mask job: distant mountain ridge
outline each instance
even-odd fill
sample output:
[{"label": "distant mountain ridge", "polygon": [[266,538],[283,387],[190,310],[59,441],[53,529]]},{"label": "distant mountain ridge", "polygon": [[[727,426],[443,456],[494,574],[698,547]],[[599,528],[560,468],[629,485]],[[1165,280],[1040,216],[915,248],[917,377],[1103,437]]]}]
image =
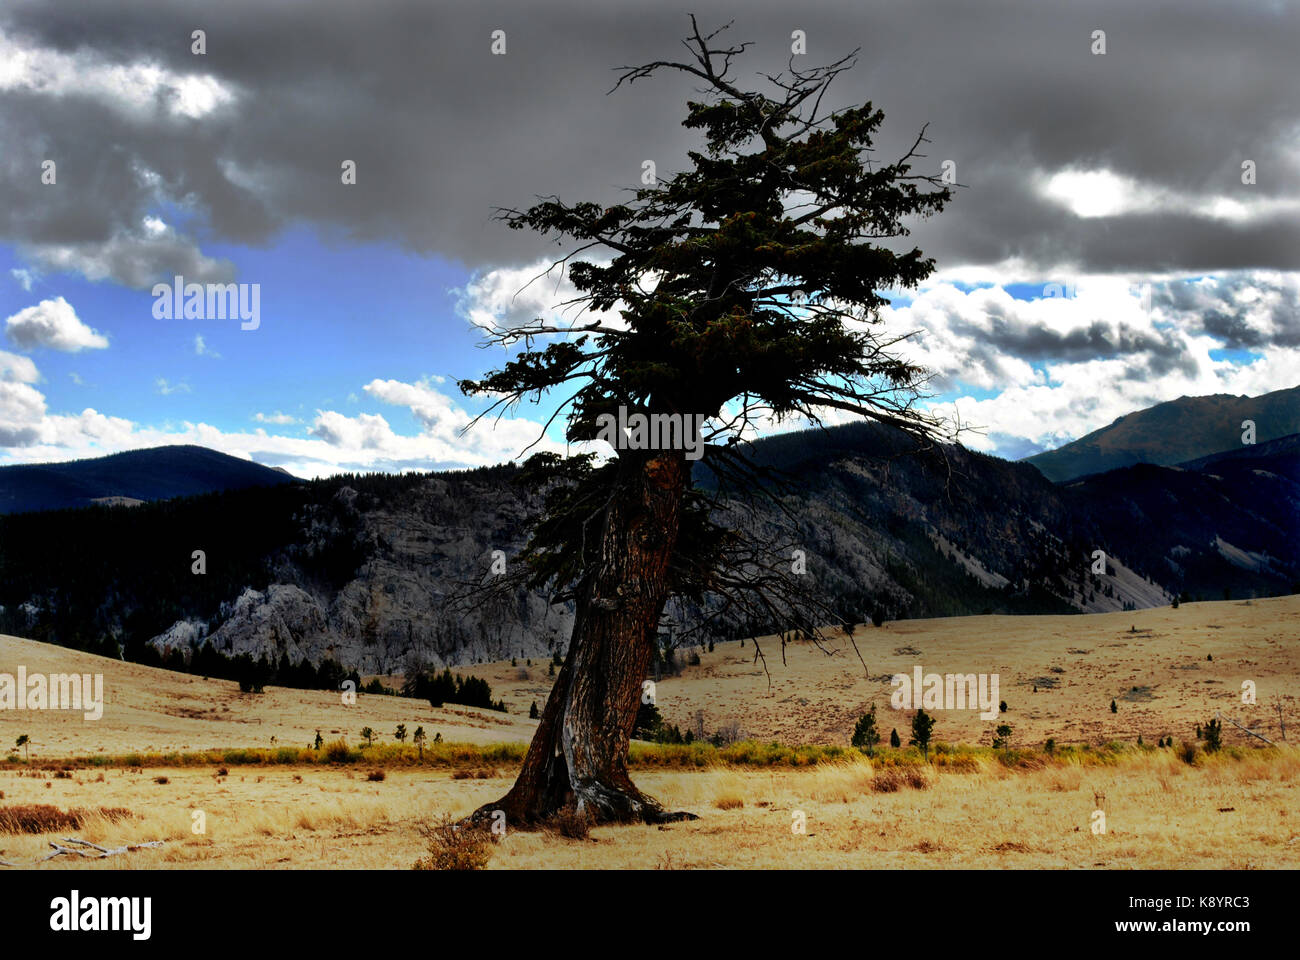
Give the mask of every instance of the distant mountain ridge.
[{"label": "distant mountain ridge", "polygon": [[1252,420],[1255,424],[1257,444],[1300,432],[1300,386],[1253,397],[1222,394],[1198,397],[1184,397],[1122,416],[1112,423],[1062,447],[1024,458],[1053,482],[1063,482],[1092,474],[1143,463],[1168,466],[1191,461],[1242,446],[1242,421]]},{"label": "distant mountain ridge", "polygon": [[[224,655],[252,654],[291,664],[328,658],[364,673],[401,673],[409,664],[456,665],[487,659],[548,656],[565,645],[572,623],[572,607],[551,605],[540,589],[465,603],[450,602],[463,585],[482,582],[496,549],[517,558],[529,520],[540,508],[540,491],[517,484],[518,468],[505,466],[436,474],[350,475],[115,508],[0,516],[0,631],[146,662],[183,657],[205,644]],[[952,446],[917,456],[914,441],[891,427],[862,423],[770,437],[754,444],[754,458],[788,476],[791,487],[775,494],[781,503],[738,519],[746,532],[795,544],[807,554],[808,574],[846,621],[1000,613],[1100,612],[1162,605],[1179,595],[1193,599],[1239,598],[1300,592],[1300,437],[1281,438],[1176,466],[1139,464],[1055,485],[1034,468]],[[710,621],[711,610],[673,604],[671,634],[709,621],[697,639],[763,635],[776,627],[732,618]],[[189,556],[195,548],[207,551],[207,575],[192,575]],[[1092,575],[1095,550],[1106,553],[1107,576]]]},{"label": "distant mountain ridge", "polygon": [[98,502],[119,503],[156,500],[292,482],[296,479],[286,472],[195,445],[171,445],[67,462],[0,466],[0,514],[84,507]]}]

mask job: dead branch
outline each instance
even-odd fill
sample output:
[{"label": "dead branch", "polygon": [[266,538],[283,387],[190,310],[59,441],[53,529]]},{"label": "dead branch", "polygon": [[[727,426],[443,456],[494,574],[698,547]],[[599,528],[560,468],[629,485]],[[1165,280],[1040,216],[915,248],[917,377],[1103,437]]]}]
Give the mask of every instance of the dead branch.
[{"label": "dead branch", "polygon": [[[149,848],[157,848],[163,846],[166,841],[154,841],[131,845],[109,848],[78,838],[64,837],[61,844],[51,841],[49,845],[55,850],[35,863],[41,863],[62,855],[76,855],[90,859],[101,859]],[[74,844],[91,848],[94,852],[62,844]]]}]

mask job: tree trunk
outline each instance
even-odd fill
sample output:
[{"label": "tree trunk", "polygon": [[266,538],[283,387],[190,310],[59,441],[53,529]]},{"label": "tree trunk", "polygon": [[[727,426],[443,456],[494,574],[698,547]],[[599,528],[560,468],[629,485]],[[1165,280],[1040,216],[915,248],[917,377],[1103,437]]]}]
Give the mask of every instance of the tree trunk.
[{"label": "tree trunk", "polygon": [[666,451],[626,464],[603,518],[599,559],[580,591],[569,649],[516,782],[505,798],[478,809],[470,819],[488,822],[495,811],[503,811],[511,827],[533,825],[572,805],[592,822],[650,822],[694,818],[692,814],[668,814],[656,800],[641,793],[630,780],[625,763],[644,682],[654,654],[658,625],[669,591],[669,567],[679,534],[679,514],[690,470],[681,451]]}]

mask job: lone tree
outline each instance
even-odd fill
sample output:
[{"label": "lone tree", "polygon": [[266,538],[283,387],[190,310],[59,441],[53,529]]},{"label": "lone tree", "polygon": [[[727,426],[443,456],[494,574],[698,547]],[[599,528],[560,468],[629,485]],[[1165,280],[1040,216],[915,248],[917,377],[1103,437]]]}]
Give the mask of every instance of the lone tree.
[{"label": "lone tree", "polygon": [[874,748],[879,743],[881,738],[876,725],[876,705],[873,703],[867,713],[861,715],[856,723],[851,742],[852,747],[864,750],[868,755],[874,754]]},{"label": "lone tree", "polygon": [[1221,749],[1222,745],[1222,724],[1217,718],[1209,720],[1203,729],[1206,744],[1205,748],[1207,752],[1215,752]]},{"label": "lone tree", "polygon": [[[613,456],[535,454],[521,474],[548,495],[522,556],[525,582],[576,608],[565,657],[516,782],[507,795],[473,814],[478,821],[504,810],[513,825],[533,824],[573,805],[592,822],[659,822],[692,816],[668,811],[634,786],[625,766],[643,684],[653,663],[661,617],[670,596],[700,604],[705,598],[821,636],[817,627],[833,622],[826,607],[791,624],[803,586],[790,573],[790,553],[761,555],[722,516],[738,492],[769,489],[768,476],[745,455],[743,441],[758,420],[797,417],[815,425],[829,409],[900,427],[925,447],[943,431],[942,421],[918,408],[923,371],[894,352],[905,337],[877,333],[883,290],[913,288],[931,273],[935,263],[905,241],[904,218],[939,212],[951,195],[938,176],[913,172],[924,129],[900,159],[884,162],[871,149],[884,114],[869,104],[826,112],[822,100],[833,80],[856,63],[856,51],[829,65],[766,76],[768,94],[740,87],[731,75],[732,63],[750,44],[721,45],[717,31],[703,35],[692,16],[687,59],[620,68],[614,88],[665,73],[694,77],[700,99],[688,101],[684,126],[703,137],[685,169],[635,190],[627,202],[609,205],[544,198],[526,210],[498,210],[507,227],[549,235],[569,251],[546,271],[565,270],[578,295],[564,305],[574,316],[487,328],[487,345],[515,350],[499,369],[459,385],[464,393],[494,398],[480,417],[502,415],[517,403],[559,390],[568,441],[612,440]],[[620,416],[678,428],[673,442],[652,444],[608,425]],[[693,425],[705,423],[703,459],[694,463]],[[702,464],[711,480],[697,484],[695,468]]]},{"label": "lone tree", "polygon": [[420,761],[422,761],[423,757],[423,749],[427,736],[422,726],[417,726],[412,736],[413,742],[417,747]]},{"label": "lone tree", "polygon": [[935,721],[935,718],[926,713],[923,709],[918,709],[911,722],[912,734],[908,744],[921,747],[928,762],[928,750]]}]

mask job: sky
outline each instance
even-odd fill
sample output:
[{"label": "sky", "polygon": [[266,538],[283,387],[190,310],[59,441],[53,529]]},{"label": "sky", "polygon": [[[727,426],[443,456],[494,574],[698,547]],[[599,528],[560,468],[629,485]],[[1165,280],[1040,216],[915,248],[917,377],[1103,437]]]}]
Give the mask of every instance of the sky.
[{"label": "sky", "polygon": [[[551,194],[609,204],[637,186],[646,159],[664,176],[683,167],[697,136],[680,125],[692,85],[665,74],[610,93],[618,67],[681,55],[687,11],[647,0],[280,2],[61,4],[6,0],[0,19],[0,464],[65,460],[169,443],[196,443],[312,478],[350,469],[392,471],[474,466],[514,459],[536,442],[553,402],[464,429],[484,403],[461,396],[456,381],[485,374],[504,354],[483,347],[482,325],[548,317],[572,290],[556,276],[529,284],[557,254],[553,241],[505,228],[493,212]],[[878,155],[898,156],[927,123],[926,163],[961,183],[943,214],[913,225],[913,239],[938,267],[921,289],[892,292],[883,328],[915,334],[902,351],[931,371],[932,408],[967,425],[965,445],[1013,459],[1061,445],[1132,411],[1181,396],[1264,393],[1300,384],[1300,9],[1290,3],[916,0],[825,4],[753,1],[691,5],[705,28],[735,20],[725,36],[752,44],[734,75],[751,86],[788,67],[795,30],[807,40],[798,65],[823,64],[858,49],[858,65],[833,86],[828,108],[870,101],[886,113]],[[256,319],[164,316],[153,288],[180,275],[186,283],[239,285],[258,294]],[[563,450],[558,424],[539,447]]]}]

